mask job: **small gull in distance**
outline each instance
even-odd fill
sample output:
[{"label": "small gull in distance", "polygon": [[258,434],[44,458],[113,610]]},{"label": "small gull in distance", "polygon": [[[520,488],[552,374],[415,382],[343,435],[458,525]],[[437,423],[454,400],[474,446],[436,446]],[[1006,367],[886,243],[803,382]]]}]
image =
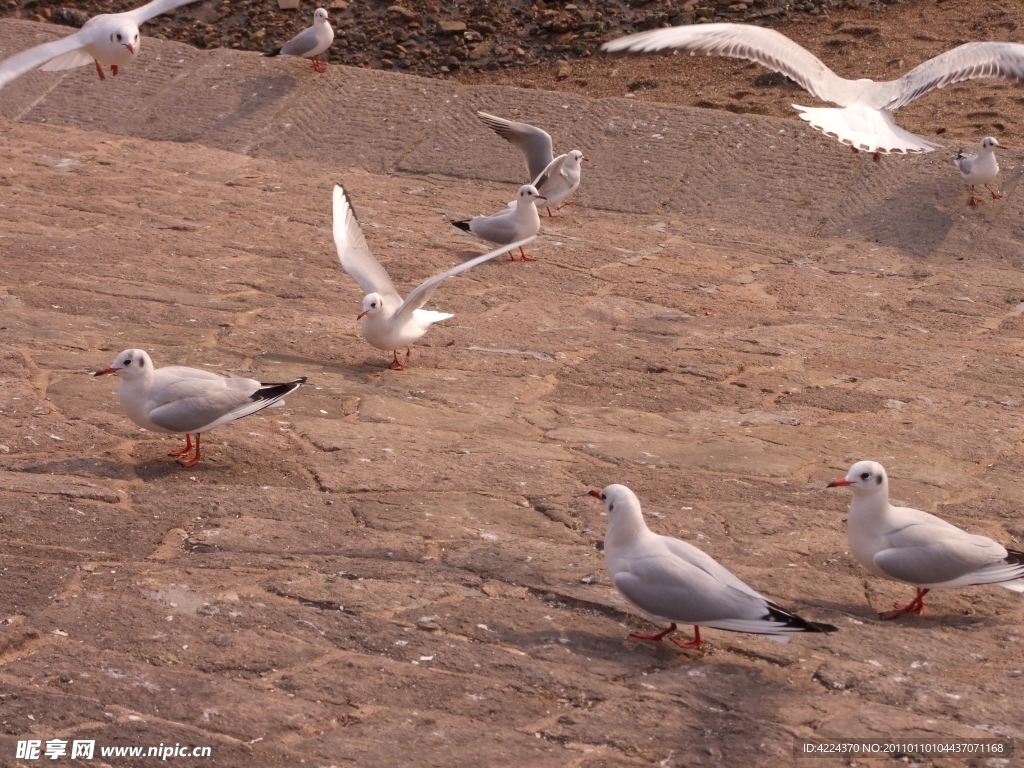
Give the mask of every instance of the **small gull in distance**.
[{"label": "small gull in distance", "polygon": [[637,496],[627,486],[615,484],[589,494],[602,500],[609,519],[604,542],[605,564],[613,584],[625,598],[654,620],[671,623],[668,628],[655,634],[631,633],[630,637],[659,641],[677,629],[677,623],[694,624],[695,640],[687,642],[672,638],[672,642],[683,648],[695,648],[702,644],[700,626],[744,633],[764,635],[778,642],[786,643],[790,634],[802,632],[834,632],[837,628],[832,625],[806,621],[761,596],[704,552],[681,540],[656,534],[646,526]]},{"label": "small gull in distance", "polygon": [[975,184],[982,184],[991,194],[993,199],[1001,199],[1003,195],[989,188],[989,183],[993,182],[998,175],[999,168],[995,153],[995,148],[1003,146],[993,137],[986,137],[981,141],[978,154],[972,155],[965,155],[961,150],[954,161],[964,181],[971,184],[971,197],[968,205],[977,205],[980,201],[974,193]]},{"label": "small gull in distance", "polygon": [[111,14],[100,14],[89,19],[80,30],[59,39],[24,50],[0,62],[0,89],[25,73],[37,68],[47,71],[59,71],[94,63],[101,80],[105,79],[102,66],[109,66],[113,75],[117,75],[120,67],[132,63],[140,48],[139,25],[155,17],[196,0],[155,0],[134,10]]},{"label": "small gull in distance", "polygon": [[971,534],[929,513],[908,507],[893,507],[888,500],[888,479],[883,465],[873,461],[862,461],[853,465],[845,476],[829,483],[828,487],[849,487],[853,493],[847,524],[850,549],[856,560],[875,576],[914,585],[917,589],[916,597],[910,603],[880,614],[881,619],[892,619],[907,613],[923,614],[923,598],[932,589],[987,584],[995,584],[1016,592],[1024,592],[1024,552],[1009,550],[988,537]]},{"label": "small gull in distance", "polygon": [[771,29],[741,24],[712,23],[665,28],[633,34],[605,43],[601,49],[611,52],[625,51],[646,52],[668,49],[677,49],[749,60],[786,75],[815,97],[839,105],[841,109],[792,106],[801,112],[800,117],[819,130],[858,150],[879,153],[929,152],[941,146],[904,130],[895,124],[892,112],[934,89],[977,78],[999,78],[1018,82],[1024,79],[1024,44],[1004,42],[971,42],[947,51],[921,64],[897,80],[877,82],[864,78],[852,81],[838,76],[814,55],[784,35]]},{"label": "small gull in distance", "polygon": [[[535,201],[547,199],[532,185],[523,185],[519,190],[514,206],[500,211],[489,216],[478,216],[470,220],[451,221],[454,226],[492,243],[504,245],[527,238],[534,238],[540,232],[540,220]],[[534,261],[519,246],[523,261]],[[513,254],[509,254],[512,261],[516,260]]]},{"label": "small gull in distance", "polygon": [[[184,467],[192,467],[202,459],[200,444],[201,434],[268,407],[283,405],[283,398],[306,382],[306,376],[289,382],[265,384],[249,378],[223,377],[204,370],[181,366],[173,366],[156,369],[149,355],[142,349],[128,349],[118,354],[111,366],[95,372],[94,376],[113,374],[119,378],[119,397],[122,408],[130,420],[149,431],[186,434],[186,447],[170,452]],[[195,456],[187,456],[193,449],[191,436],[195,434]]]},{"label": "small gull in distance", "polygon": [[317,57],[330,47],[334,38],[334,32],[329,22],[329,16],[327,10],[318,7],[314,14],[313,26],[307,28],[283,45],[264,54],[265,57],[297,57],[310,58],[316,71],[321,74],[326,71],[327,63]]},{"label": "small gull in distance", "polygon": [[370,251],[346,192],[341,186],[335,186],[333,196],[333,234],[341,266],[358,284],[365,293],[358,319],[362,319],[362,330],[367,342],[378,349],[393,351],[394,358],[390,368],[403,371],[404,363],[398,360],[397,349],[406,348],[406,362],[410,357],[412,344],[425,334],[431,324],[451,318],[452,314],[421,309],[441,283],[449,278],[532,241],[537,235],[528,236],[454,267],[426,281],[414,289],[403,301],[383,266],[374,258]]},{"label": "small gull in distance", "polygon": [[525,157],[532,184],[545,199],[548,216],[557,217],[551,210],[575,204],[570,200],[565,202],[578,188],[581,178],[581,162],[588,160],[579,149],[554,157],[551,136],[540,128],[525,123],[511,121],[477,110],[477,117],[500,136],[521,150]]}]

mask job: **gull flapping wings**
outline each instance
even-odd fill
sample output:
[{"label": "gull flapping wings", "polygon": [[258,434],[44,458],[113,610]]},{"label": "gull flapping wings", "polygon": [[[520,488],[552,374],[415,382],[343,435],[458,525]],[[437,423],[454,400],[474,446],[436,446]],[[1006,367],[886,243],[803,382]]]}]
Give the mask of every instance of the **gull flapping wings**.
[{"label": "gull flapping wings", "polygon": [[541,173],[536,176],[532,182],[533,186],[540,191],[543,186],[547,185],[552,178],[562,173],[562,168],[568,156],[567,154],[563,154],[553,159]]},{"label": "gull flapping wings", "polygon": [[882,83],[878,85],[896,85],[897,92],[883,108],[894,110],[933,90],[957,83],[979,78],[996,78],[1019,82],[1024,79],[1024,45],[1017,43],[993,42],[976,42],[962,45],[924,62],[893,83]]},{"label": "gull flapping wings", "polygon": [[534,179],[544,171],[553,159],[552,141],[550,135],[541,129],[525,123],[511,121],[477,110],[476,116],[500,136],[521,150],[526,158],[530,178]]}]

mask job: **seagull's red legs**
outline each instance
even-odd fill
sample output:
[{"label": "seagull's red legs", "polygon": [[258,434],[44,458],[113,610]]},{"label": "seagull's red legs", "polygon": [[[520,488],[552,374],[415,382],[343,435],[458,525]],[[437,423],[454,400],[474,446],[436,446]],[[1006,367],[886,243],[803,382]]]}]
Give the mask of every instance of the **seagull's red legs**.
[{"label": "seagull's red legs", "polygon": [[894,610],[878,614],[882,620],[890,620],[907,613],[913,613],[917,615],[922,615],[924,606],[923,597],[931,590],[927,589],[917,588],[917,596],[909,603],[902,606],[897,605]]},{"label": "seagull's red legs", "polygon": [[186,434],[186,447],[169,452],[168,456],[183,456],[187,455],[191,452],[193,448],[191,438],[191,434]]},{"label": "seagull's red legs", "polygon": [[[399,360],[397,354],[397,350],[393,350],[394,359],[390,367],[393,370],[404,370],[404,363]],[[411,348],[407,347],[406,352],[405,359],[406,363],[411,357]]]},{"label": "seagull's red legs", "polygon": [[113,76],[117,76],[119,72],[119,68],[118,65],[111,65],[110,68]]},{"label": "seagull's red legs", "polygon": [[1000,199],[1004,196],[1002,194],[995,191],[990,188],[987,183],[983,186],[991,193],[993,199]]},{"label": "seagull's red legs", "polygon": [[975,186],[973,183],[971,186],[971,197],[969,201],[969,205],[974,206],[979,204],[980,200],[975,193]]},{"label": "seagull's red legs", "polygon": [[179,463],[186,468],[191,468],[202,460],[200,445],[200,439],[201,435],[197,433],[195,443],[195,456],[192,458],[183,458],[179,459]]},{"label": "seagull's red legs", "polygon": [[676,630],[677,626],[674,622],[670,626],[670,627],[659,633],[653,635],[636,632],[630,633],[630,637],[638,639],[660,641],[667,635]]},{"label": "seagull's red legs", "polygon": [[327,67],[327,63],[321,60],[317,57],[313,57],[313,66],[316,72],[321,73],[325,72]]},{"label": "seagull's red legs", "polygon": [[[520,247],[521,257],[521,261],[535,261],[535,259],[528,257],[522,247],[521,245]],[[515,260],[514,257],[513,260]]]},{"label": "seagull's red legs", "polygon": [[572,200],[569,201],[559,206],[557,210],[560,210],[565,207],[568,206],[574,205],[576,203]]},{"label": "seagull's red legs", "polygon": [[699,626],[694,625],[694,641],[684,641],[674,638],[670,638],[671,642],[675,643],[679,647],[688,649],[697,648],[702,645],[702,639],[699,630]]},{"label": "seagull's red legs", "polygon": [[94,60],[97,72],[101,80],[105,80],[105,75],[103,71],[101,66],[98,61]]}]

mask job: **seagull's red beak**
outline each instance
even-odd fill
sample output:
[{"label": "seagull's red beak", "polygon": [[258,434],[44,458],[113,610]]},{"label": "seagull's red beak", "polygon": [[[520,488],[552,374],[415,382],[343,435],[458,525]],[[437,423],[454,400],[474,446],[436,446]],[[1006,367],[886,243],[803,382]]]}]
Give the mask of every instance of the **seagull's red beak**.
[{"label": "seagull's red beak", "polygon": [[844,478],[846,477],[842,477],[830,482],[827,486],[827,488],[850,486],[852,483]]},{"label": "seagull's red beak", "polygon": [[125,46],[130,52],[134,53],[134,48],[133,44],[129,43],[128,42]]},{"label": "seagull's red beak", "polygon": [[589,159],[585,156],[584,155],[581,159],[581,161],[584,161],[589,162]]},{"label": "seagull's red beak", "polygon": [[538,195],[537,198],[538,199],[543,200],[547,200],[546,196],[542,195]]},{"label": "seagull's red beak", "polygon": [[360,312],[356,319],[357,321],[361,319],[367,314],[368,314],[368,310],[363,310],[365,311]]},{"label": "seagull's red beak", "polygon": [[121,368],[108,367],[97,371],[92,374],[94,376],[99,376],[109,374],[116,374]]},{"label": "seagull's red beak", "polygon": [[597,490],[589,490],[588,495],[592,496],[599,499],[601,498],[601,491]]}]

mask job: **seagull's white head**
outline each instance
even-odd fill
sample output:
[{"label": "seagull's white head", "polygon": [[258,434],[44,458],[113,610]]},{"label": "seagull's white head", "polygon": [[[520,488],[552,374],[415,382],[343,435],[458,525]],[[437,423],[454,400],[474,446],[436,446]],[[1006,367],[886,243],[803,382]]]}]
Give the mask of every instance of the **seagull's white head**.
[{"label": "seagull's white head", "polygon": [[568,153],[567,158],[567,162],[578,165],[581,161],[585,161],[589,162],[588,158],[579,150],[573,150]]},{"label": "seagull's white head", "polygon": [[383,299],[378,293],[372,293],[365,295],[362,301],[363,311],[355,318],[359,320],[368,315],[379,315],[383,309]]},{"label": "seagull's white head", "polygon": [[1002,147],[1001,146],[995,137],[985,137],[981,142],[980,146],[982,150],[987,151],[991,151],[998,147]]},{"label": "seagull's white head", "polygon": [[641,516],[641,507],[638,497],[627,487],[620,484],[612,484],[599,491],[595,490],[589,491],[589,495],[599,498],[603,502],[605,509],[612,521],[617,518]]},{"label": "seagull's white head", "polygon": [[527,204],[539,200],[546,200],[547,198],[539,193],[536,187],[531,184],[527,184],[520,187],[517,197],[517,203]]},{"label": "seagull's white head", "polygon": [[314,14],[314,23],[319,22],[327,22],[329,18],[329,15],[326,9],[321,8],[317,8]]},{"label": "seagull's white head", "polygon": [[120,353],[109,367],[97,371],[92,375],[97,376],[113,374],[127,380],[137,379],[153,371],[154,367],[151,359],[146,351],[139,349],[127,349]]},{"label": "seagull's white head", "polygon": [[137,54],[140,44],[139,28],[134,24],[130,22],[126,22],[111,32],[107,45],[115,55],[122,55],[126,49],[133,57]]},{"label": "seagull's white head", "polygon": [[845,477],[833,481],[826,487],[849,487],[856,496],[867,496],[882,493],[888,497],[888,482],[886,472],[883,466],[877,462],[871,461],[860,461],[852,466]]}]

